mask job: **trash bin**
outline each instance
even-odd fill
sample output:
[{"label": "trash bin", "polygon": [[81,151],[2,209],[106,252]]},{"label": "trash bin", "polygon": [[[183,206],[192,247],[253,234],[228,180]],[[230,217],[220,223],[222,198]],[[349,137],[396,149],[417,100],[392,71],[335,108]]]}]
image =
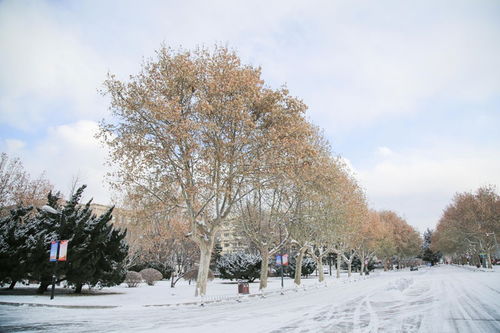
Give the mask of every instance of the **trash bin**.
[{"label": "trash bin", "polygon": [[249,286],[248,282],[240,281],[238,283],[238,293],[241,294],[249,294]]}]

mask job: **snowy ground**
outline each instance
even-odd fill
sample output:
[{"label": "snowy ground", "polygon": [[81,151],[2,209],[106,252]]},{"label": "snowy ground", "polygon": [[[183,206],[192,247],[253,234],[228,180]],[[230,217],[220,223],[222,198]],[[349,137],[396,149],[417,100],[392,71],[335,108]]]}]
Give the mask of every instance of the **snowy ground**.
[{"label": "snowy ground", "polygon": [[[165,282],[153,287],[128,288],[120,287],[103,290],[108,295],[88,295],[82,296],[56,295],[56,299],[50,301],[47,296],[0,295],[0,332],[58,331],[81,332],[120,332],[135,331],[162,332],[260,332],[485,332],[500,332],[500,269],[493,272],[476,271],[452,266],[428,267],[415,272],[404,271],[373,274],[367,279],[357,279],[349,281],[344,277],[340,280],[328,280],[328,286],[317,286],[314,279],[305,280],[306,289],[293,290],[291,280],[286,280],[286,291],[283,296],[279,293],[280,285],[278,279],[271,281],[269,291],[265,298],[257,296],[239,298],[235,296],[236,285],[215,281],[210,284],[206,305],[201,307],[193,296],[193,286],[181,285],[171,290]],[[19,302],[37,304],[17,306],[5,304]],[[250,284],[251,292],[257,292],[258,284]],[[48,308],[45,304],[58,306]],[[175,305],[190,302],[194,304]]]}]

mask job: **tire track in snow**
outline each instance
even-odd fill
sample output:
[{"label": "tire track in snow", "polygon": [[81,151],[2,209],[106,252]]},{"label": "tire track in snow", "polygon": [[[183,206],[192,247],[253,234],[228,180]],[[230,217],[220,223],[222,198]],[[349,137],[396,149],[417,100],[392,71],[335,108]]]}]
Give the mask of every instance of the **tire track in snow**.
[{"label": "tire track in snow", "polygon": [[369,314],[369,320],[367,330],[367,332],[378,332],[379,324],[379,320],[378,316],[374,310],[373,309],[370,303],[370,300],[367,299],[366,303],[367,307],[367,310]]},{"label": "tire track in snow", "polygon": [[[480,291],[486,287],[479,281],[465,281],[462,279],[458,278],[450,282],[449,287],[450,293],[454,294],[455,307],[462,316],[454,316],[455,311],[451,311],[449,320],[453,322],[455,328],[460,331],[462,327],[466,327],[466,330],[472,332],[500,332],[500,315],[497,309],[489,306],[485,305],[483,300],[476,295],[485,295],[485,293]],[[463,286],[469,286],[466,288]]]},{"label": "tire track in snow", "polygon": [[363,304],[366,308],[367,297],[366,297],[361,301],[360,301],[354,312],[353,317],[353,330],[354,332],[358,332],[360,329],[360,315]]}]

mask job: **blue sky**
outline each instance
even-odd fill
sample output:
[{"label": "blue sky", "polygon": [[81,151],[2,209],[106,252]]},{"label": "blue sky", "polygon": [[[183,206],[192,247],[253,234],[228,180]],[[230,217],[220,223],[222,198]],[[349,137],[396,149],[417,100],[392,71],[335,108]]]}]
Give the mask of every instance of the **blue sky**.
[{"label": "blue sky", "polygon": [[21,158],[29,171],[35,176],[45,170],[58,189],[68,192],[72,177],[77,175],[89,185],[88,194],[101,203],[109,203],[112,197],[103,182],[105,151],[93,137],[98,121],[107,116],[108,99],[98,93],[108,70],[124,79],[138,71],[143,58],[152,56],[162,43],[175,48],[224,44],[236,50],[244,62],[262,67],[263,77],[270,86],[278,87],[285,83],[292,94],[304,100],[309,107],[308,116],[312,122],[322,127],[334,150],[349,162],[374,209],[394,209],[421,231],[434,226],[455,192],[470,191],[487,184],[500,185],[500,1],[314,1],[182,1],[5,1],[0,2],[0,150]]}]

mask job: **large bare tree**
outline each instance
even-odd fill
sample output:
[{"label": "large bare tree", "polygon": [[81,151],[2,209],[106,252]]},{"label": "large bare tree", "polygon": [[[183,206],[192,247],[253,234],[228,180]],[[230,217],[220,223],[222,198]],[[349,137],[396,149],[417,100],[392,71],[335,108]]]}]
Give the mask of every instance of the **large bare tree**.
[{"label": "large bare tree", "polygon": [[[101,137],[111,148],[110,162],[118,168],[110,177],[120,191],[132,186],[135,192],[147,193],[167,207],[181,208],[190,222],[190,235],[199,247],[200,255],[196,294],[205,295],[210,259],[216,233],[229,216],[235,204],[254,189],[248,185],[259,165],[258,158],[262,152],[279,148],[284,139],[280,135],[286,125],[288,133],[303,123],[304,104],[288,95],[286,89],[274,90],[265,87],[259,69],[242,64],[236,54],[223,47],[217,47],[212,51],[203,48],[192,51],[173,51],[163,46],[157,53],[156,58],[145,62],[139,74],[123,82],[111,74],[105,84],[105,92],[111,96],[111,109],[114,119],[101,124]],[[294,121],[280,123],[279,119],[290,119]]]}]

